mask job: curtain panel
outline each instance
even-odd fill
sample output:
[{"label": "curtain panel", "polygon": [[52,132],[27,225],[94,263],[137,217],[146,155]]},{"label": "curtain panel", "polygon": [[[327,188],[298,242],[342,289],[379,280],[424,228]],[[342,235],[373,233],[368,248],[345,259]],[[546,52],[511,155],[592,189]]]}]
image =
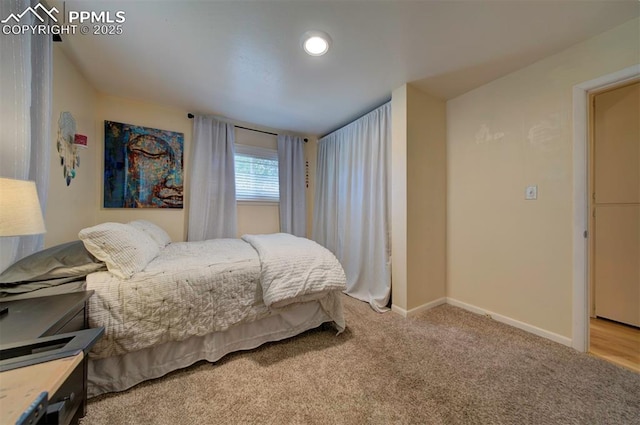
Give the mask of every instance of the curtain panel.
[{"label": "curtain panel", "polygon": [[280,228],[281,232],[293,234],[295,236],[306,237],[306,198],[304,152],[304,141],[301,137],[286,135],[278,135],[277,141],[279,179],[279,192]]},{"label": "curtain panel", "polygon": [[[35,181],[43,216],[46,210],[51,153],[52,53],[52,36],[43,34],[33,34],[26,30],[23,34],[10,34],[0,36],[0,127],[0,177]],[[44,247],[44,235],[0,238],[0,272],[10,264]],[[19,14],[25,11],[30,5],[34,6],[38,1],[20,0],[2,0],[0,4],[0,16],[6,17],[12,13]],[[22,19],[35,19],[30,13]]]},{"label": "curtain panel", "polygon": [[347,278],[347,294],[369,303],[377,311],[385,311],[390,295],[391,285],[389,223],[389,201],[388,184],[390,169],[391,141],[391,106],[389,102],[350,124],[319,140],[313,222],[313,239],[332,251],[343,265]]},{"label": "curtain panel", "polygon": [[[48,195],[48,189],[50,176],[51,154],[51,146],[54,140],[51,133],[52,123],[52,66],[53,62],[52,37],[44,34],[32,35],[31,48],[31,106],[30,111],[31,141],[29,175],[28,180],[35,181],[42,212],[44,218]],[[42,249],[44,245],[44,234],[21,237],[18,252],[18,259]]]},{"label": "curtain panel", "polygon": [[210,116],[200,116],[196,115],[193,120],[193,133],[190,181],[188,237],[189,242],[217,238],[237,238],[237,208],[235,190],[235,173],[234,154],[235,130],[233,125],[219,120]]}]

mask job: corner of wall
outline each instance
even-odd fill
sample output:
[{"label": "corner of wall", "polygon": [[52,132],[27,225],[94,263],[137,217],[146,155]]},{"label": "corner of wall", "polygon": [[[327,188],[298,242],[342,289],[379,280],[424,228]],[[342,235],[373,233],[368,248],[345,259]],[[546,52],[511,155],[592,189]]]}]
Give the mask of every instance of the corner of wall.
[{"label": "corner of wall", "polygon": [[[46,209],[45,220],[47,231],[45,235],[45,247],[77,239],[78,231],[95,223],[96,207],[99,198],[94,189],[98,176],[95,170],[99,168],[97,161],[97,152],[101,146],[94,126],[97,107],[97,92],[69,59],[60,46],[54,44],[53,51],[52,105],[51,134],[51,163],[48,200]],[[56,144],[58,133],[58,121],[61,112],[69,111],[75,119],[77,132],[88,137],[88,148],[78,149],[80,163],[76,171],[76,177],[67,185],[63,175]]]},{"label": "corner of wall", "polygon": [[444,101],[427,94],[412,86],[408,86],[407,95],[407,239],[408,308],[413,309],[443,299],[446,294],[446,133],[446,105]]},{"label": "corner of wall", "polygon": [[405,316],[417,309],[440,302],[446,295],[446,103],[425,93],[406,83],[392,92],[392,151],[391,184],[392,271],[393,310]]},{"label": "corner of wall", "polygon": [[184,196],[188,199],[188,169],[190,162],[192,131],[192,120],[187,118],[187,111],[155,103],[120,97],[99,92],[98,99],[98,105],[95,115],[96,136],[99,140],[99,150],[96,154],[97,163],[94,171],[96,176],[93,192],[97,194],[98,200],[93,206],[96,215],[95,222],[103,222],[107,221],[124,222],[143,218],[154,222],[167,231],[173,241],[186,241],[187,232],[188,204],[182,209],[139,208],[135,209],[107,208],[102,208],[103,180],[102,182],[104,147],[104,121],[107,120],[184,133],[183,160],[183,176]]},{"label": "corner of wall", "polygon": [[407,172],[407,86],[406,84],[392,91],[392,133],[390,194],[391,204],[392,288],[393,305],[402,310],[407,310]]}]

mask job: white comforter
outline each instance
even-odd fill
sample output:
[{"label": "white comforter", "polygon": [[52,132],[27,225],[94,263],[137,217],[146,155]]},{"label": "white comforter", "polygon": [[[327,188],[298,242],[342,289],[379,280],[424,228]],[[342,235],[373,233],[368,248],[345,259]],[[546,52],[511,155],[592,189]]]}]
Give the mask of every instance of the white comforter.
[{"label": "white comforter", "polygon": [[[150,347],[170,341],[181,341],[193,336],[202,336],[212,332],[225,330],[236,324],[253,321],[270,315],[274,306],[270,308],[263,302],[263,288],[260,283],[262,264],[256,251],[249,243],[236,239],[218,239],[198,242],[181,242],[169,244],[142,272],[136,273],[130,280],[123,280],[108,272],[98,272],[87,275],[87,289],[97,291],[89,300],[89,323],[91,327],[105,326],[105,334],[94,347],[90,355],[95,358],[109,357]],[[314,284],[323,298],[319,300],[323,308],[335,322],[339,331],[343,330],[345,325],[338,291],[328,291]],[[298,301],[307,301],[309,297],[302,297]],[[294,298],[287,302],[297,302]]]},{"label": "white comforter", "polygon": [[266,306],[278,308],[296,302],[321,299],[331,291],[346,291],[346,278],[342,267],[334,255],[329,251],[313,241],[284,233],[263,235],[245,235],[241,238],[251,244],[259,254],[261,265],[261,284],[263,291],[263,301]]}]

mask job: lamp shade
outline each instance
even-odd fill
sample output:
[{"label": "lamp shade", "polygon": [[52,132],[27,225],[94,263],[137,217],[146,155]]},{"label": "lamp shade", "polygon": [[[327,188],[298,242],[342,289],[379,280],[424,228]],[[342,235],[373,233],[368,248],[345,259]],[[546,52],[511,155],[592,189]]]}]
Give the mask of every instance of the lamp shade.
[{"label": "lamp shade", "polygon": [[45,233],[45,227],[36,188],[35,182],[31,181],[18,180],[5,178],[0,178],[0,236],[7,236],[30,235]]}]

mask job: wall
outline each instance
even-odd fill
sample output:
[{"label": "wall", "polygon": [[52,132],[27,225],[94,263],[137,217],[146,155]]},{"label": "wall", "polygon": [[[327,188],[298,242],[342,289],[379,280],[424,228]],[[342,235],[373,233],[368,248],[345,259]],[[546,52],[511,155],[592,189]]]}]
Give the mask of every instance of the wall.
[{"label": "wall", "polygon": [[[98,137],[97,144],[99,148],[96,152],[95,183],[92,190],[97,196],[94,206],[95,210],[95,224],[108,221],[119,222],[126,222],[137,219],[144,219],[152,221],[167,231],[173,241],[186,241],[187,230],[188,204],[189,170],[192,134],[192,120],[187,118],[187,111],[166,107],[161,105],[117,97],[100,93],[98,97],[98,109],[94,119],[95,131]],[[104,139],[104,120],[106,120],[184,133],[183,169],[184,189],[184,209],[156,209],[152,208],[138,209],[125,209],[103,208]]]},{"label": "wall", "polygon": [[[447,102],[447,210],[447,296],[451,299],[522,322],[569,341],[572,335],[572,102],[572,86],[640,62],[640,20],[636,18],[616,28]],[[538,185],[538,199],[533,201],[523,199],[526,185]]]},{"label": "wall", "polygon": [[392,123],[391,188],[390,192],[391,206],[392,285],[392,306],[404,313],[408,310],[407,303],[408,282],[407,277],[407,132],[407,86],[406,84],[392,91],[391,107],[392,111]]},{"label": "wall", "polygon": [[[80,229],[93,225],[96,219],[98,199],[95,189],[100,175],[96,172],[99,168],[98,155],[101,150],[102,137],[98,135],[94,123],[97,110],[98,96],[96,92],[69,60],[58,44],[54,42],[53,53],[53,87],[52,102],[51,159],[48,200],[45,217],[45,224],[47,231],[45,235],[45,248],[76,239]],[[80,163],[75,177],[68,187],[64,178],[56,143],[58,132],[58,119],[63,111],[71,112],[75,120],[78,133],[88,136],[88,148],[79,150]]]},{"label": "wall", "polygon": [[445,102],[423,93],[409,84],[407,90],[407,260],[408,264],[407,279],[409,283],[407,306],[409,310],[444,298],[446,294],[446,169],[446,109]]},{"label": "wall", "polygon": [[391,180],[392,277],[392,300],[394,310],[404,314],[409,314],[430,304],[444,302],[445,296],[446,208],[446,127],[445,102],[420,91],[411,85],[405,85],[392,92],[392,159]]}]

